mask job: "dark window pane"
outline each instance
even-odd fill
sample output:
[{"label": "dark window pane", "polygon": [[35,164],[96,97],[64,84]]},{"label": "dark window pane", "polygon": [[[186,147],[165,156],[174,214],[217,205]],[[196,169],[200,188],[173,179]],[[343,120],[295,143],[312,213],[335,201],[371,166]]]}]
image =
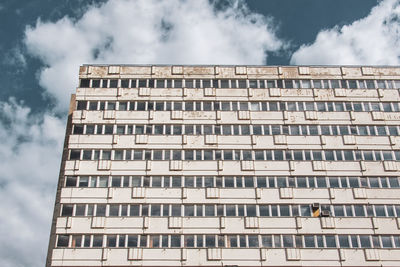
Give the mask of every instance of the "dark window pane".
[{"label": "dark window pane", "polygon": [[80,87],[83,87],[88,88],[90,85],[90,79],[81,79],[80,83]]},{"label": "dark window pane", "polygon": [[206,247],[214,247],[216,246],[215,237],[214,235],[206,235]]},{"label": "dark window pane", "polygon": [[280,205],[280,216],[290,216],[290,212],[289,205]]},{"label": "dark window pane", "polygon": [[64,204],[62,210],[61,216],[72,216],[73,210],[73,206],[71,203],[70,205]]},{"label": "dark window pane", "polygon": [[141,87],[146,87],[147,85],[147,80],[141,79],[140,79],[138,84],[140,88]]},{"label": "dark window pane", "polygon": [[328,235],[326,236],[325,237],[326,241],[326,245],[328,248],[332,248],[336,247],[336,243],[335,236]]},{"label": "dark window pane", "polygon": [[73,176],[68,176],[66,179],[66,187],[76,187],[77,179],[77,177]]},{"label": "dark window pane", "polygon": [[311,246],[311,248],[315,247],[315,240],[313,235],[306,235],[305,237],[304,235],[304,240],[305,246],[306,248],[310,248]]},{"label": "dark window pane", "polygon": [[69,241],[69,235],[58,235],[57,247],[68,247]]},{"label": "dark window pane", "polygon": [[92,80],[92,87],[95,88],[99,88],[100,86],[100,80],[99,79],[96,79]]},{"label": "dark window pane", "polygon": [[87,101],[78,101],[77,104],[77,110],[86,110],[87,108]]},{"label": "dark window pane", "polygon": [[249,247],[257,247],[259,246],[258,237],[257,235],[249,235],[248,238],[248,243]]},{"label": "dark window pane", "polygon": [[246,206],[247,212],[247,216],[249,217],[253,217],[257,216],[256,211],[256,205],[248,205]]},{"label": "dark window pane", "polygon": [[128,238],[128,247],[137,247],[138,245],[138,236],[136,235],[129,235]]},{"label": "dark window pane", "polygon": [[115,235],[108,235],[107,238],[107,247],[116,247],[116,240],[117,236]]},{"label": "dark window pane", "polygon": [[74,125],[74,129],[73,134],[83,134],[83,129],[84,129],[83,125]]},{"label": "dark window pane", "polygon": [[118,80],[116,79],[111,79],[109,82],[109,87],[112,88],[117,88],[118,86]]},{"label": "dark window pane", "polygon": [[171,235],[171,247],[181,247],[181,236],[179,235]]},{"label": "dark window pane", "polygon": [[292,235],[284,235],[282,236],[283,242],[284,247],[294,247],[293,242],[293,240]]},{"label": "dark window pane", "polygon": [[71,150],[70,155],[70,160],[79,160],[80,158],[80,150]]},{"label": "dark window pane", "polygon": [[349,248],[350,246],[349,242],[348,237],[347,235],[339,235],[339,243],[341,248]]},{"label": "dark window pane", "polygon": [[93,238],[93,245],[91,246],[96,247],[102,247],[103,245],[103,235],[94,235]]},{"label": "dark window pane", "polygon": [[121,82],[121,87],[124,88],[129,88],[129,79],[122,79]]},{"label": "dark window pane", "polygon": [[360,235],[360,239],[361,247],[364,248],[370,248],[371,246],[371,244],[369,236],[366,236],[362,235],[361,237]]}]

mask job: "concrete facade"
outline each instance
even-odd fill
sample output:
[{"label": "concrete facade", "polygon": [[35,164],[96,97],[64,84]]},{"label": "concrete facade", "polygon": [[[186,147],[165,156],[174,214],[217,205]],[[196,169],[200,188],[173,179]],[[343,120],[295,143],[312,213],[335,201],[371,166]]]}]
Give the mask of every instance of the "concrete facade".
[{"label": "concrete facade", "polygon": [[80,85],[72,97],[46,266],[400,266],[400,188],[399,181],[400,159],[400,67],[354,67],[186,66],[86,65],[80,67]]}]

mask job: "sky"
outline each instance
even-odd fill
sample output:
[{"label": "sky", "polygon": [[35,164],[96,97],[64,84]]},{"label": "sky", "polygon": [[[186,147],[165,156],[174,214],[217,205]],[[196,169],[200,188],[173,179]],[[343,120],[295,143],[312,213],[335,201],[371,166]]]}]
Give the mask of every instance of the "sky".
[{"label": "sky", "polygon": [[79,65],[91,63],[119,64],[218,64],[290,65],[400,65],[400,0],[183,0],[56,0],[0,0],[0,217],[0,266],[6,267],[33,266],[43,266],[45,261],[65,131],[66,115],[70,94],[74,92],[77,85]]}]

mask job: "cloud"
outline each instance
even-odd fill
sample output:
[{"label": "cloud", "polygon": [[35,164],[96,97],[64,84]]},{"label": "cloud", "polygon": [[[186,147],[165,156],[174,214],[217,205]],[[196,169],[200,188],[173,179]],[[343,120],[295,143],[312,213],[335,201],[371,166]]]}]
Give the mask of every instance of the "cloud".
[{"label": "cloud", "polygon": [[369,15],[348,25],[341,27],[337,26],[331,29],[323,30],[319,32],[314,43],[301,46],[291,57],[291,64],[340,65],[400,65],[400,1],[396,0],[386,0],[381,2],[371,10]]},{"label": "cloud", "polygon": [[26,49],[26,55],[15,49],[9,56],[17,66],[30,68],[28,57],[38,58],[44,66],[38,73],[38,80],[48,96],[57,101],[54,109],[35,115],[28,107],[14,99],[0,103],[0,170],[0,215],[0,266],[8,267],[31,266],[43,266],[46,255],[63,142],[66,119],[53,114],[65,114],[69,103],[70,94],[74,92],[78,78],[78,67],[84,63],[193,64],[265,64],[268,53],[278,51],[284,47],[283,42],[276,37],[272,20],[249,11],[242,0],[228,1],[224,9],[216,11],[215,5],[206,0],[196,1],[172,0],[165,1],[155,0],[111,0],[104,4],[89,6],[79,19],[66,17],[54,22],[37,20],[37,24],[26,28],[23,42]]},{"label": "cloud", "polygon": [[57,175],[60,164],[64,127],[64,121],[49,114],[32,114],[30,109],[21,103],[17,103],[14,98],[7,102],[0,102],[1,123],[0,128],[0,139],[1,143],[0,150],[0,170],[0,212],[1,216],[0,239],[0,266],[8,267],[23,266],[42,266],[45,258],[50,229],[52,208],[56,191]]},{"label": "cloud", "polygon": [[40,73],[40,83],[58,102],[58,107],[63,109],[67,108],[69,95],[76,87],[78,68],[81,63],[176,64],[265,64],[268,52],[277,52],[284,47],[283,42],[276,37],[272,20],[261,15],[250,12],[241,0],[228,1],[228,5],[218,12],[208,0],[196,1],[170,0],[169,1],[147,0],[132,1],[126,0],[113,0],[99,6],[93,6],[78,20],[66,17],[56,22],[43,22],[39,20],[34,27],[28,27],[26,31],[25,43],[30,54],[41,59],[46,66]]},{"label": "cloud", "polygon": [[1,63],[5,65],[10,66],[16,67],[23,70],[24,69],[27,67],[27,64],[25,56],[20,47],[14,47],[5,53],[1,62]]}]

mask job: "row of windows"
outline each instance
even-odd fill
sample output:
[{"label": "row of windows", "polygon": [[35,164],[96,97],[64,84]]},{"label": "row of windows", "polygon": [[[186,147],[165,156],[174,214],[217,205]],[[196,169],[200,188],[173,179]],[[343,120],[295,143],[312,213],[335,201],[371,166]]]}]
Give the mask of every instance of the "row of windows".
[{"label": "row of windows", "polygon": [[387,89],[400,88],[400,80],[323,80],[271,80],[219,79],[184,79],[126,79],[80,79],[80,87],[89,88],[118,88],[116,87],[129,88],[145,87],[156,88],[240,88],[282,88],[295,89],[300,88],[307,89],[311,88],[322,89],[336,88],[357,89],[376,89],[374,88]]},{"label": "row of windows", "polygon": [[382,150],[199,150],[144,150],[140,149],[130,150],[89,150],[71,149],[69,157],[70,160],[156,160],[154,161],[163,160],[228,160],[274,160],[281,161],[288,160],[307,161],[314,160],[319,161],[323,160],[330,161],[350,161],[359,160],[372,161],[393,160],[400,161],[400,151]]},{"label": "row of windows", "polygon": [[396,112],[400,112],[399,102],[340,102],[310,101],[306,102],[300,101],[285,101],[277,102],[275,101],[263,102],[219,101],[212,102],[208,101],[132,101],[96,101],[77,101],[77,110],[94,110],[145,111],[149,110],[164,111],[178,110],[189,111],[315,111],[328,112],[332,111],[341,112],[345,111],[368,112],[373,111]]},{"label": "row of windows", "polygon": [[258,124],[248,125],[229,125],[225,124],[221,125],[184,125],[180,124],[174,125],[166,124],[146,125],[123,125],[119,124],[115,125],[111,124],[74,124],[72,134],[103,134],[107,135],[111,134],[128,135],[136,134],[159,135],[249,135],[309,135],[313,136],[322,135],[350,135],[373,136],[399,136],[399,126],[366,125],[275,125],[264,125]]},{"label": "row of windows", "polygon": [[372,188],[399,188],[399,177],[356,177],[352,176],[348,177],[340,177],[332,176],[328,177],[322,176],[299,176],[295,177],[279,176],[278,177],[272,176],[66,176],[65,183],[65,187],[78,187],[82,188],[89,187],[141,187],[164,188],[178,188],[182,187],[189,188],[261,188],[283,188],[287,187],[304,188],[357,188],[361,187]]},{"label": "row of windows", "polygon": [[61,216],[122,216],[131,216],[135,217],[142,216],[166,217],[170,216],[179,217],[183,216],[190,217],[212,217],[217,216],[238,217],[293,217],[297,216],[308,217],[316,217],[320,216],[327,217],[331,216],[340,217],[400,217],[400,205],[321,205],[314,203],[315,204],[293,205],[282,204],[278,205],[232,204],[227,205],[223,204],[183,204],[108,204],[63,204],[61,212]]},{"label": "row of windows", "polygon": [[123,248],[127,247],[158,248],[212,248],[216,247],[225,248],[263,248],[344,248],[400,248],[400,236],[394,235],[245,235],[241,234],[237,235],[205,235],[201,234],[195,235],[130,235],[120,234],[118,235],[57,235],[57,247],[69,247],[73,248],[88,247],[98,248],[101,247],[119,247]]}]

